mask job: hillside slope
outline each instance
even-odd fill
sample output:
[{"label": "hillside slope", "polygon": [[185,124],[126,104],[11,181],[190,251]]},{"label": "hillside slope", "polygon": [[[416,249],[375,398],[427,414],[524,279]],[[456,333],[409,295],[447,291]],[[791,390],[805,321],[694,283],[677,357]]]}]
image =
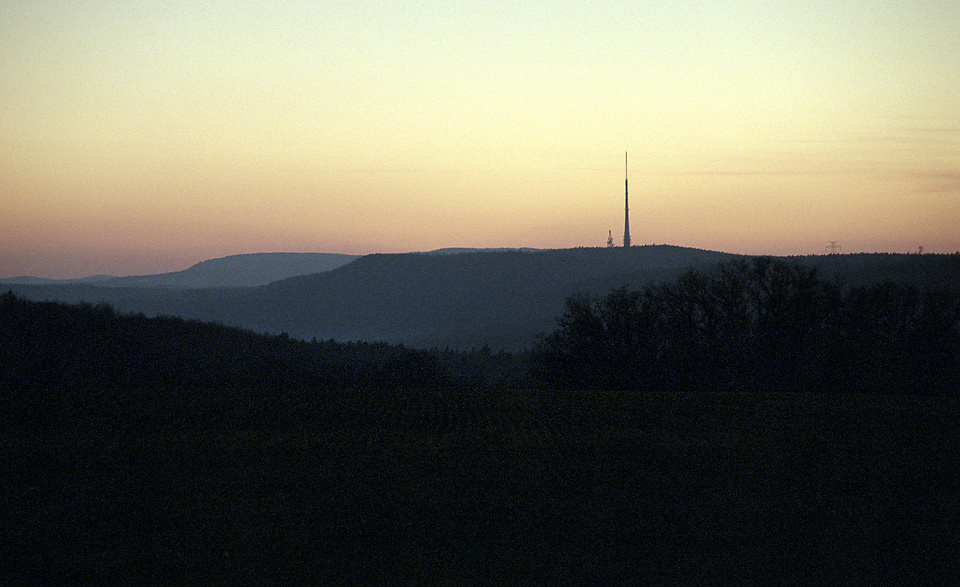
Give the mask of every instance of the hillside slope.
[{"label": "hillside slope", "polygon": [[317,273],[331,270],[355,260],[359,256],[333,253],[254,253],[234,255],[202,261],[185,270],[160,274],[119,277],[111,276],[92,276],[79,279],[61,280],[30,277],[23,277],[0,280],[0,285],[72,285],[87,284],[105,287],[170,287],[193,288],[232,287],[249,287],[261,285],[298,275]]},{"label": "hillside slope", "polygon": [[[415,253],[370,255],[328,272],[298,276],[257,287],[208,289],[107,288],[94,285],[10,287],[25,298],[112,303],[118,310],[189,317],[306,339],[383,341],[421,347],[477,348],[487,345],[494,349],[516,350],[531,346],[538,334],[553,330],[567,297],[578,292],[602,294],[619,285],[634,287],[671,280],[690,267],[707,267],[737,256],[724,253],[661,245],[628,248],[589,248],[536,251],[491,251],[445,255]],[[818,266],[825,277],[843,276],[847,285],[858,286],[890,280],[922,286],[960,287],[960,255],[836,255],[794,258],[799,262]]]},{"label": "hillside slope", "polygon": [[600,291],[623,283],[634,284],[671,279],[685,267],[718,261],[723,254],[669,247],[639,247],[635,249],[578,249],[536,252],[509,251],[460,254],[452,257],[415,255],[371,255],[332,273],[294,278],[271,284],[253,294],[265,304],[278,299],[298,299],[303,303],[274,308],[270,313],[275,324],[280,324],[294,336],[328,331],[333,336],[348,339],[369,337],[393,342],[466,348],[487,344],[497,348],[515,349],[529,345],[537,333],[551,330],[567,296],[578,291]]},{"label": "hillside slope", "polygon": [[328,272],[299,276],[253,288],[175,289],[128,287],[109,288],[86,284],[67,286],[12,286],[17,294],[30,299],[109,303],[121,311],[143,312],[148,315],[166,314],[213,321],[273,333],[286,332],[295,338],[382,341],[418,346],[469,348],[484,346],[514,350],[530,346],[537,334],[551,330],[567,296],[577,292],[601,292],[621,284],[638,286],[646,282],[670,280],[688,267],[709,265],[731,256],[727,254],[668,246],[652,246],[627,249],[576,249],[541,251],[490,251],[444,255],[416,253],[370,255]]}]

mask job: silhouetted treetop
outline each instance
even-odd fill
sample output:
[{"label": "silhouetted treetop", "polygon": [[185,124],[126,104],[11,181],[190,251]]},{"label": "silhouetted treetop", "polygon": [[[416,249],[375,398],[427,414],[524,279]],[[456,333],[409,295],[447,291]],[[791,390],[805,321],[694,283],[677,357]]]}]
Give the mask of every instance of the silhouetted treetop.
[{"label": "silhouetted treetop", "polygon": [[708,271],[689,270],[672,283],[649,286],[638,292],[618,287],[602,298],[579,295],[569,297],[557,330],[542,338],[533,354],[532,371],[542,384],[553,387],[617,389],[864,392],[957,395],[960,384],[960,294],[955,290],[923,290],[890,282],[844,290],[836,280],[819,279],[817,268],[761,257],[723,263]]}]

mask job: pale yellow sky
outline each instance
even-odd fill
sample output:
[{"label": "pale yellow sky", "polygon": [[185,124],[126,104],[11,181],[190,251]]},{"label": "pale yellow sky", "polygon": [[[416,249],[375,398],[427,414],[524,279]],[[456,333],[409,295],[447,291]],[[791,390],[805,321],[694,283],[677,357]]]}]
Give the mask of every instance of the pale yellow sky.
[{"label": "pale yellow sky", "polygon": [[846,251],[960,251],[960,5],[952,0],[889,1],[509,2],[191,2],[14,0],[0,4],[0,276],[76,277],[95,273],[136,274],[178,270],[209,257],[260,251],[394,252],[451,247],[553,247],[604,246],[608,230],[623,234],[623,152],[630,151],[631,232],[634,244],[663,243],[751,254],[811,254],[838,240]]}]

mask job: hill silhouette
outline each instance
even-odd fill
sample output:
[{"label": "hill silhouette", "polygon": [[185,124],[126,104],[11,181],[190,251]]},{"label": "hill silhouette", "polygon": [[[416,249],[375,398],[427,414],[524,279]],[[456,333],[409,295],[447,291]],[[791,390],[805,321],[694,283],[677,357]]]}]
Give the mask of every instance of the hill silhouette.
[{"label": "hill silhouette", "polygon": [[[504,250],[440,254],[413,253],[368,255],[330,271],[288,278],[258,287],[190,289],[116,287],[108,288],[93,284],[61,286],[10,286],[20,296],[31,299],[97,303],[105,301],[120,311],[208,320],[273,334],[286,333],[294,338],[381,341],[423,347],[471,349],[486,346],[496,349],[515,350],[531,347],[538,334],[553,330],[567,297],[575,293],[602,294],[617,286],[636,287],[673,280],[687,269],[707,267],[739,256],[726,253],[663,245],[626,248],[586,248],[534,251]],[[960,255],[891,255],[881,254],[794,257],[798,262],[818,267],[823,278],[841,278],[851,288],[889,280],[924,287],[957,287],[960,282]]]},{"label": "hill silhouette", "polygon": [[252,288],[177,289],[117,287],[108,288],[87,284],[64,286],[12,286],[13,291],[26,298],[72,302],[108,303],[120,311],[177,316],[218,322],[264,332],[289,334],[295,338],[382,341],[424,347],[472,348],[487,345],[494,348],[512,350],[528,347],[539,333],[551,330],[567,296],[578,291],[603,291],[619,284],[638,285],[654,280],[670,280],[688,267],[710,264],[729,258],[729,254],[667,246],[652,246],[627,249],[578,249],[535,251],[504,250],[442,254],[415,253],[370,255],[328,272],[299,276]]},{"label": "hill silhouette", "polygon": [[436,387],[441,379],[439,363],[423,351],[377,343],[303,342],[281,335],[265,335],[223,325],[173,317],[147,317],[141,314],[120,314],[108,305],[70,304],[22,300],[10,292],[0,294],[0,390],[41,390],[39,395],[7,393],[0,399],[3,414],[35,412],[50,389],[136,389],[145,387],[251,389],[262,400],[265,389],[382,387],[415,386],[422,388]]},{"label": "hill silhouette", "polygon": [[670,247],[651,247],[631,249],[576,249],[532,252],[500,251],[441,256],[409,254],[368,256],[333,273],[291,278],[252,292],[264,305],[275,299],[300,299],[312,302],[271,309],[272,320],[295,337],[321,331],[330,332],[334,338],[352,339],[365,337],[420,346],[448,346],[462,348],[486,345],[514,350],[531,344],[536,333],[551,329],[566,297],[574,291],[602,289],[616,283],[639,283],[673,278],[682,268],[717,261],[723,254]]},{"label": "hill silhouette", "polygon": [[119,277],[104,275],[91,276],[78,279],[61,280],[33,277],[20,277],[0,280],[0,284],[51,285],[92,284],[105,287],[171,287],[194,288],[229,287],[248,287],[262,285],[292,276],[329,271],[355,260],[357,255],[326,253],[255,253],[235,255],[202,261],[185,270],[160,274]]}]

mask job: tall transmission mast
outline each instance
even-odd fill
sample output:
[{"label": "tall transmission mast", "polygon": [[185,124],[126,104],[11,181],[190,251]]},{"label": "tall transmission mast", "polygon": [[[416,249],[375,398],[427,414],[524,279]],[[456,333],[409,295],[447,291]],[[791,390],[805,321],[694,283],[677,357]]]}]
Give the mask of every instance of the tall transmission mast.
[{"label": "tall transmission mast", "polygon": [[625,219],[624,226],[623,247],[630,247],[631,243],[629,225],[629,204],[628,193],[627,152],[625,152]]}]

